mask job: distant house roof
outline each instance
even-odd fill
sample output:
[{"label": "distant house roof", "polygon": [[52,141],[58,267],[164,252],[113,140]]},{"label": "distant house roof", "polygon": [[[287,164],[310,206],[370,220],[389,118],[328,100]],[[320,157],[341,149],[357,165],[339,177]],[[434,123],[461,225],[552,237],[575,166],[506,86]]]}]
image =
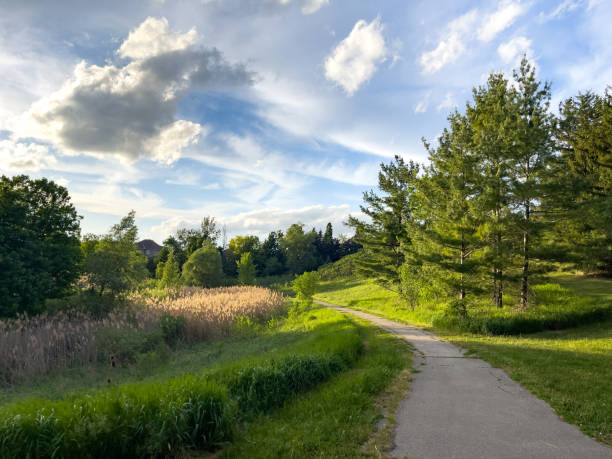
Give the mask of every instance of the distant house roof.
[{"label": "distant house roof", "polygon": [[153,257],[159,254],[163,247],[154,242],[155,241],[148,239],[137,242],[137,249],[144,255],[148,257]]}]

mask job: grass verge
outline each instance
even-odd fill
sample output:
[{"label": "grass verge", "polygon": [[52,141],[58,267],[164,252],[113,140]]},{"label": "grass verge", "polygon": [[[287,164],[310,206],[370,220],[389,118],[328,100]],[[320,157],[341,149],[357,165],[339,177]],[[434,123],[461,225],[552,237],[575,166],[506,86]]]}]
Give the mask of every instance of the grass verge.
[{"label": "grass verge", "polygon": [[[596,323],[563,330],[549,331],[516,336],[496,336],[459,332],[431,326],[437,310],[433,307],[412,311],[402,305],[396,295],[369,282],[352,280],[336,280],[323,283],[316,298],[330,303],[347,306],[402,322],[424,326],[454,343],[475,353],[495,366],[503,369],[514,379],[551,405],[555,411],[567,421],[580,427],[583,432],[607,444],[612,444],[612,391],[608,388],[612,377],[612,320],[608,319]],[[566,274],[554,275],[552,280],[573,291],[574,295],[583,297],[604,306],[612,303],[612,282],[604,279],[579,278]]]},{"label": "grass verge", "polygon": [[359,321],[359,331],[365,347],[362,355],[353,368],[338,374],[312,391],[301,395],[281,409],[264,416],[260,416],[244,424],[234,443],[221,453],[221,457],[229,458],[238,457],[269,458],[276,457],[290,458],[315,457],[386,457],[391,445],[391,434],[394,424],[393,415],[401,398],[406,393],[410,377],[412,354],[410,345],[368,323]]}]

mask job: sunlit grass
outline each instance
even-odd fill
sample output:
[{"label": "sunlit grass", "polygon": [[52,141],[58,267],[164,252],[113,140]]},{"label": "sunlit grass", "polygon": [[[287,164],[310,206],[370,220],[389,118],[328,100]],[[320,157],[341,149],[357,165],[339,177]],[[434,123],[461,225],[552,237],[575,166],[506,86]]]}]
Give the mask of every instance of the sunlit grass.
[{"label": "sunlit grass", "polygon": [[[579,426],[586,434],[612,445],[612,391],[609,386],[612,379],[612,319],[573,328],[512,336],[495,336],[454,332],[441,328],[433,328],[432,323],[437,314],[435,306],[413,311],[403,305],[397,296],[371,282],[351,280],[326,281],[315,298],[335,304],[344,305],[402,322],[425,326],[452,342],[475,353],[495,366],[503,369],[513,378],[547,402],[566,420]],[[601,306],[612,305],[612,280],[578,277],[567,274],[556,274],[549,279],[573,291],[576,296]]]}]

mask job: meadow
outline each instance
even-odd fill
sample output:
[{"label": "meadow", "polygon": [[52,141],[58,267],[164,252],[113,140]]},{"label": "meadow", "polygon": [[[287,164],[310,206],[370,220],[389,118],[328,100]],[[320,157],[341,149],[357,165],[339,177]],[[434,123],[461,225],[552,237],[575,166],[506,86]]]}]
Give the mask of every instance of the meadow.
[{"label": "meadow", "polygon": [[0,384],[9,385],[29,380],[59,369],[85,365],[98,361],[108,362],[114,366],[131,362],[140,354],[180,342],[191,343],[227,336],[235,327],[237,321],[247,322],[251,320],[263,322],[271,318],[283,308],[285,298],[277,292],[262,287],[229,287],[212,289],[192,288],[166,292],[162,297],[140,293],[130,295],[127,305],[99,318],[79,311],[69,311],[30,317],[26,315],[0,322]]},{"label": "meadow", "polygon": [[[560,416],[579,427],[587,434],[607,444],[612,444],[612,393],[609,389],[609,383],[612,379],[612,320],[608,312],[612,306],[612,280],[580,276],[567,273],[555,273],[534,289],[537,300],[534,310],[526,313],[510,306],[500,314],[493,309],[491,317],[501,325],[499,329],[467,328],[454,317],[448,317],[442,300],[437,303],[433,301],[412,309],[402,302],[395,293],[384,289],[372,282],[353,278],[339,278],[323,281],[315,298],[331,303],[347,306],[402,322],[424,327],[496,366],[503,369],[514,379],[551,405]],[[483,309],[477,307],[469,313],[478,318]],[[530,334],[533,327],[545,330]],[[595,314],[586,314],[585,311],[600,311]],[[496,333],[502,328],[505,333]]]},{"label": "meadow", "polygon": [[[60,369],[0,390],[0,457],[57,455],[67,457],[179,455],[188,456],[196,452],[221,450],[223,457],[277,457],[289,451],[296,457],[308,456],[314,451],[321,455],[333,450],[344,456],[375,456],[375,450],[389,445],[388,428],[376,433],[376,426],[381,417],[381,404],[389,405],[390,397],[383,391],[394,381],[402,381],[395,393],[408,384],[411,353],[407,345],[368,324],[359,323],[329,309],[284,303],[275,316],[254,315],[252,320],[235,319],[232,330],[212,340],[142,353],[132,363],[112,366],[107,361]],[[173,304],[184,313],[190,308],[168,300],[152,300],[157,304]],[[280,430],[292,433],[283,437]]]}]

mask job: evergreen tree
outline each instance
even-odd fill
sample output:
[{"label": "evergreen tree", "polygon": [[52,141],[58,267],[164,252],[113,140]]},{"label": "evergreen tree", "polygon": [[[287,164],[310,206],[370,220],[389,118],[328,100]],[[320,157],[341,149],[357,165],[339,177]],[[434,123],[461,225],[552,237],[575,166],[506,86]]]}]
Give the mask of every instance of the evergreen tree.
[{"label": "evergreen tree", "polygon": [[357,262],[357,269],[360,274],[375,280],[387,288],[395,290],[400,290],[398,270],[405,260],[405,252],[410,244],[410,228],[417,203],[415,198],[419,166],[412,162],[406,163],[401,157],[397,156],[390,164],[381,164],[381,170],[378,176],[378,187],[381,193],[377,194],[372,190],[365,192],[363,196],[364,203],[361,207],[361,211],[370,218],[370,222],[365,221],[349,216],[348,225],[354,228],[356,241],[364,247],[364,252]]},{"label": "evergreen tree", "polygon": [[474,202],[474,209],[480,222],[478,233],[484,248],[478,253],[481,263],[489,267],[492,284],[492,303],[500,309],[503,305],[504,280],[513,280],[509,271],[514,261],[512,247],[512,228],[513,216],[511,211],[512,191],[511,179],[514,151],[517,143],[516,126],[517,113],[513,90],[502,74],[491,74],[486,85],[473,89],[473,103],[467,105],[467,117],[472,133],[472,149],[477,158],[480,192],[478,197]]},{"label": "evergreen tree", "polygon": [[555,202],[558,212],[564,212],[564,218],[558,218],[557,238],[564,246],[567,253],[571,254],[571,261],[575,261],[584,269],[590,271],[603,271],[612,276],[612,91],[609,87],[606,94],[602,96],[589,92],[570,98],[561,103],[556,135],[557,145],[562,154],[556,169],[558,179],[556,190],[565,192],[559,195]]},{"label": "evergreen tree", "polygon": [[170,252],[166,261],[158,264],[156,271],[156,276],[158,279],[158,283],[161,287],[172,288],[177,288],[180,284],[180,272],[178,267],[178,263],[174,259],[174,253]]},{"label": "evergreen tree", "polygon": [[426,173],[420,183],[420,197],[423,203],[419,218],[423,223],[417,244],[422,262],[435,265],[440,274],[438,280],[460,299],[464,299],[469,291],[477,291],[477,282],[478,264],[473,256],[480,244],[477,232],[480,221],[474,206],[474,201],[480,192],[476,172],[478,157],[473,153],[471,144],[473,135],[467,118],[456,112],[448,117],[449,129],[445,129],[439,140],[439,145],[435,149],[425,141],[425,146],[429,154],[430,166],[425,169]]},{"label": "evergreen tree", "polygon": [[549,112],[550,96],[550,83],[541,84],[535,77],[535,70],[523,56],[519,71],[514,71],[514,78],[517,83],[514,102],[519,115],[516,119],[515,134],[517,142],[513,149],[511,177],[512,193],[512,204],[516,207],[517,227],[521,237],[521,286],[520,301],[521,307],[526,308],[528,304],[528,289],[530,273],[530,260],[535,257],[544,258],[545,254],[535,245],[546,224],[537,208],[542,201],[550,178],[549,172],[554,153],[554,143],[552,135],[554,123],[553,117]]}]

